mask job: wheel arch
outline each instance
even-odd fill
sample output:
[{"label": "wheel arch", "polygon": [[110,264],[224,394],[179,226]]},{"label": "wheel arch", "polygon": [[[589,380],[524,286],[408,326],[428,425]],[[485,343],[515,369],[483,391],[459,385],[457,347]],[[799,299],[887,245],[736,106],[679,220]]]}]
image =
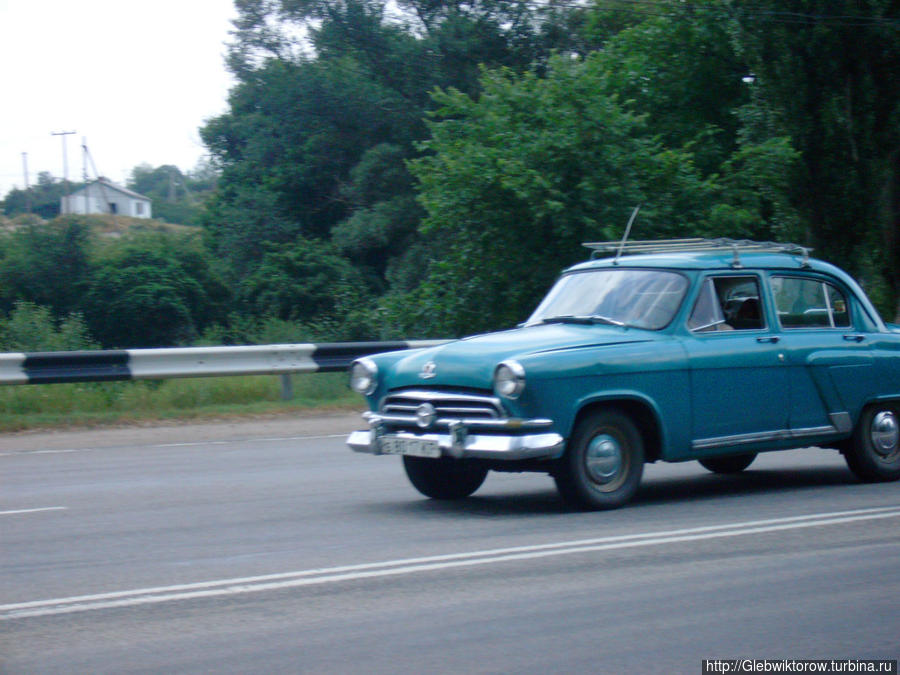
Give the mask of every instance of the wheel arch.
[{"label": "wheel arch", "polygon": [[887,403],[900,406],[900,394],[886,394],[884,395],[874,396],[867,399],[860,405],[858,413],[854,422],[854,427],[857,422],[858,423],[863,411],[872,406]]},{"label": "wheel arch", "polygon": [[641,436],[644,447],[645,461],[652,462],[662,459],[664,455],[665,439],[665,433],[660,420],[659,411],[651,400],[632,392],[610,392],[601,397],[596,397],[583,401],[580,405],[573,420],[572,427],[569,437],[583,418],[594,412],[605,409],[617,409],[628,415],[632,420]]},{"label": "wheel arch", "polygon": [[[865,482],[879,482],[900,480],[900,437],[898,437],[898,428],[900,421],[900,400],[895,397],[880,397],[867,402],[856,421],[851,439],[842,443],[842,451],[850,469],[858,478]],[[889,416],[876,425],[878,409],[888,412]]]},{"label": "wheel arch", "polygon": [[850,430],[838,443],[845,443],[852,440],[853,435],[857,430],[863,419],[867,410],[871,408],[886,404],[896,406],[900,409],[900,394],[886,394],[868,397],[860,403],[858,408],[850,411],[851,421]]}]

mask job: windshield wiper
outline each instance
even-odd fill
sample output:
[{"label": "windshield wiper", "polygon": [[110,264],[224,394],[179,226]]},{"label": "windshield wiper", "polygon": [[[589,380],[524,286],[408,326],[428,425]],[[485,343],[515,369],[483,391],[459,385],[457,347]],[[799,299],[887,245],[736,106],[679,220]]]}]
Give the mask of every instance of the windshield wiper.
[{"label": "windshield wiper", "polygon": [[593,324],[600,324],[611,325],[621,327],[625,327],[626,323],[601,315],[561,315],[542,319],[541,323],[545,324],[554,323],[566,323],[592,325]]}]

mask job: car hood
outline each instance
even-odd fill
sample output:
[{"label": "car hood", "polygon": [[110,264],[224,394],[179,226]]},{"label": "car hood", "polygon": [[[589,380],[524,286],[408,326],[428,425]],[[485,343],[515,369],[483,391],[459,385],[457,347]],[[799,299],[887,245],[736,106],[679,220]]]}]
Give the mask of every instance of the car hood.
[{"label": "car hood", "polygon": [[389,370],[387,385],[391,388],[418,386],[443,386],[491,389],[494,369],[501,361],[512,358],[521,359],[536,354],[573,349],[645,342],[653,338],[641,330],[598,325],[546,324],[474,336],[431,348],[415,351],[397,361]]}]

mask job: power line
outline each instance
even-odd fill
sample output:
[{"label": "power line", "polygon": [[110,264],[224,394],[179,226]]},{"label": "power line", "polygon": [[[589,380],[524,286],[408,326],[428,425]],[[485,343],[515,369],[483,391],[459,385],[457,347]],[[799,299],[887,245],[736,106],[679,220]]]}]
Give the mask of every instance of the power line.
[{"label": "power line", "polygon": [[740,4],[731,6],[706,2],[674,2],[670,0],[599,0],[592,4],[586,4],[585,0],[520,0],[519,5],[538,11],[552,10],[561,8],[573,10],[594,11],[608,9],[650,16],[665,17],[684,10],[691,11],[711,11],[730,16],[740,15],[750,18],[759,18],[775,23],[799,24],[823,21],[842,26],[853,27],[870,26],[894,28],[900,28],[900,17],[870,16],[854,14],[842,14],[822,12],[808,12],[772,9],[759,5]]},{"label": "power line", "polygon": [[[611,9],[652,16],[670,16],[675,11],[712,11],[731,16],[740,15],[750,18],[759,18],[773,23],[804,24],[815,22],[828,22],[839,26],[854,27],[875,26],[893,28],[900,28],[900,18],[846,14],[818,13],[778,10],[756,5],[727,6],[722,4],[687,2],[669,2],[665,0],[604,0],[588,7],[577,0],[557,0],[551,7],[562,7],[575,10],[595,10]],[[528,0],[523,3],[533,9],[550,9],[551,5]]]}]

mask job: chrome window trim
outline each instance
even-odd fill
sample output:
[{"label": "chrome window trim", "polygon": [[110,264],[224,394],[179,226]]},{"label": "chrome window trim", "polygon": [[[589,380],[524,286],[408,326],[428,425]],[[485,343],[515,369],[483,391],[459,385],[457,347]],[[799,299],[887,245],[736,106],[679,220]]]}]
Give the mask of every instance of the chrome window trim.
[{"label": "chrome window trim", "polygon": [[[777,301],[773,304],[779,330],[791,332],[808,330],[849,331],[856,330],[857,321],[854,321],[854,313],[853,308],[854,304],[859,304],[856,294],[846,287],[837,279],[827,275],[800,274],[778,271],[772,271],[769,275],[770,290],[772,293],[774,302],[774,288],[770,285],[774,279],[792,279],[819,283],[822,287],[830,325],[815,325],[785,326],[782,322],[778,309]],[[846,312],[849,324],[845,326],[836,326],[834,319],[834,312],[827,287],[833,288],[843,299],[847,308]],[[866,308],[862,305],[861,310],[868,315]],[[851,298],[858,301],[852,303]]]},{"label": "chrome window trim", "polygon": [[[697,337],[723,336],[731,334],[737,334],[742,335],[754,332],[768,332],[772,329],[768,321],[767,303],[764,292],[765,284],[765,279],[760,271],[739,269],[741,271],[712,271],[704,277],[685,321],[685,325],[692,336]],[[752,279],[756,284],[760,315],[762,322],[762,327],[748,328],[735,328],[725,331],[705,331],[700,329],[721,323],[728,323],[725,321],[694,328],[688,325],[703,292],[703,287],[708,283],[712,283],[715,292],[715,281],[719,279]]]}]

